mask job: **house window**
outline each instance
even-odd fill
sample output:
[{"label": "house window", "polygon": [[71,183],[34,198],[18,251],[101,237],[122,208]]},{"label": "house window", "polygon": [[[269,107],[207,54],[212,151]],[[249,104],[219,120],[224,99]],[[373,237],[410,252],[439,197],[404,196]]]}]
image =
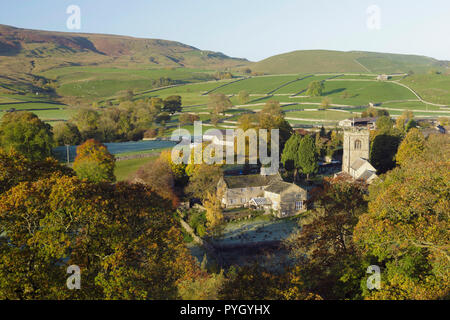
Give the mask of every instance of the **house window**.
[{"label": "house window", "polygon": [[295,210],[302,210],[303,208],[303,201],[296,201],[295,204]]},{"label": "house window", "polygon": [[355,140],[354,144],[354,148],[355,150],[359,150],[361,149],[361,145],[362,145],[360,140]]},{"label": "house window", "polygon": [[242,203],[246,203],[246,198],[242,198],[241,201],[242,199]]}]

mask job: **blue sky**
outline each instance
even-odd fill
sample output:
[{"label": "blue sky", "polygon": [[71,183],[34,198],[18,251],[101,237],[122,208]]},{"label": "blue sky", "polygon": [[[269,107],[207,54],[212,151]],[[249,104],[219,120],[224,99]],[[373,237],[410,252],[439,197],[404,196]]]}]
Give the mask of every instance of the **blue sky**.
[{"label": "blue sky", "polygon": [[[219,51],[231,56],[247,58],[255,62],[275,54],[304,49],[358,50],[426,55],[439,59],[450,60],[450,1],[446,0],[409,1],[403,0],[275,0],[164,0],[130,0],[126,1],[102,0],[0,0],[0,23],[25,28],[59,31],[69,31],[66,26],[67,17],[66,10],[69,5],[78,5],[81,10],[81,29],[76,32],[120,34],[139,37],[175,40],[203,49]],[[367,20],[375,16],[367,13],[367,8],[374,4],[380,9],[379,30],[368,28]]]}]

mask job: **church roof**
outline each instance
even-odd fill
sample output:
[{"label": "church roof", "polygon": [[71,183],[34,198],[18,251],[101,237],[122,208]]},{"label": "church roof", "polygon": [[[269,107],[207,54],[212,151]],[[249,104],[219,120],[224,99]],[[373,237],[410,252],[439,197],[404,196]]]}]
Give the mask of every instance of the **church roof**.
[{"label": "church roof", "polygon": [[366,170],[358,177],[358,179],[362,179],[362,180],[366,181],[370,180],[371,177],[375,175],[376,177],[376,173],[374,171]]},{"label": "church roof", "polygon": [[376,171],[376,169],[371,165],[369,161],[363,158],[358,158],[358,159],[354,161],[351,165],[351,168],[356,171],[360,169],[362,166],[367,165],[368,165],[368,170]]}]

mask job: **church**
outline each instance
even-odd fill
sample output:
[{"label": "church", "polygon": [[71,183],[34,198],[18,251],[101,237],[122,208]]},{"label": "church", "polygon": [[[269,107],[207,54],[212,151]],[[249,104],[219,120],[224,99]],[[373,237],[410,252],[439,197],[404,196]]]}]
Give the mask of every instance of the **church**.
[{"label": "church", "polygon": [[344,131],[343,148],[342,172],[337,175],[349,175],[356,180],[362,180],[369,184],[377,179],[376,170],[369,162],[370,144],[370,135],[368,129],[353,128],[352,129]]}]

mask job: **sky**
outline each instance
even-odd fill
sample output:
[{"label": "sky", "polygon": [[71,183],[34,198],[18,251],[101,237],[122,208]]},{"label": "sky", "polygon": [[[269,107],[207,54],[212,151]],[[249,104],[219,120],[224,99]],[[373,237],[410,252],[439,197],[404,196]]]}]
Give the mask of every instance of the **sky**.
[{"label": "sky", "polygon": [[[205,50],[219,51],[233,57],[247,58],[253,62],[278,54],[298,50],[320,49],[350,51],[354,50],[424,55],[443,60],[450,60],[450,0],[442,0],[300,0],[127,0],[0,0],[0,23],[23,28],[57,31],[116,34],[146,38],[154,38],[178,41]],[[67,22],[71,15],[65,12],[71,4],[80,8],[80,29],[68,29]]]}]

